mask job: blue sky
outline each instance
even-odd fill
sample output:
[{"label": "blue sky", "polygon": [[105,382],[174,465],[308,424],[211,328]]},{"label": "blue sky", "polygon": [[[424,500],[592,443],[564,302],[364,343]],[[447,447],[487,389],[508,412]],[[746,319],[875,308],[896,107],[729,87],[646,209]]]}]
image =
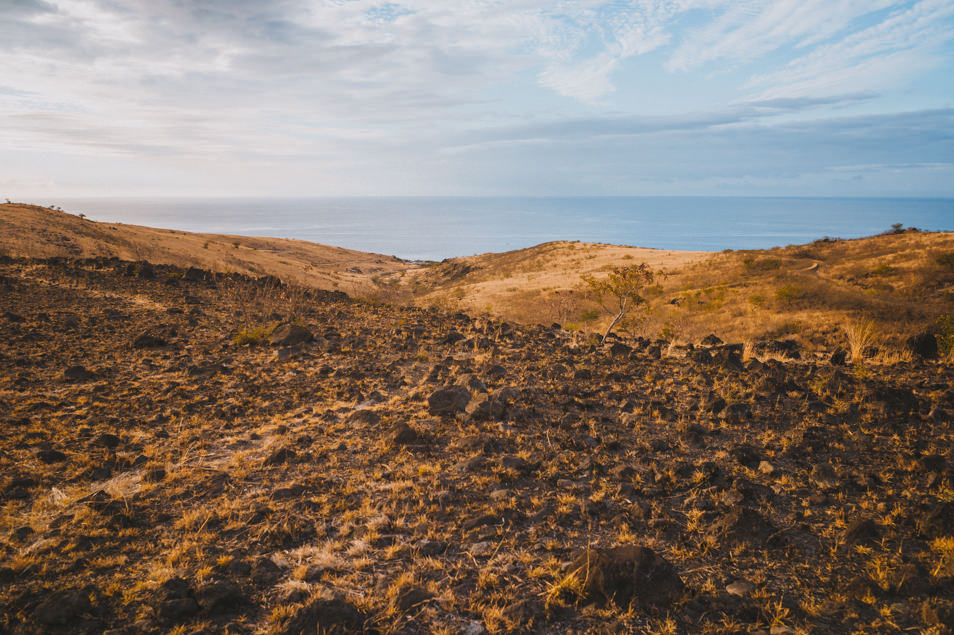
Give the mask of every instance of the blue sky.
[{"label": "blue sky", "polygon": [[515,1],[215,0],[0,0],[0,196],[17,200],[88,195],[697,195],[954,196],[954,3],[950,0],[755,0]]}]

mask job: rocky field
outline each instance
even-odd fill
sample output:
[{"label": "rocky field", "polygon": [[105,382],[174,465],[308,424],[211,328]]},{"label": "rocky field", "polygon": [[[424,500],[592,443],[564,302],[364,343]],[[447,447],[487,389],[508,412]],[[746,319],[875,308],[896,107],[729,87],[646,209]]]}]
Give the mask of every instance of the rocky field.
[{"label": "rocky field", "polygon": [[297,633],[366,632],[393,633],[740,633],[949,632],[954,626],[954,459],[951,455],[954,372],[949,364],[918,357],[894,365],[832,364],[832,355],[802,352],[783,342],[765,342],[758,357],[742,359],[741,348],[710,338],[689,348],[658,341],[613,339],[599,347],[557,325],[519,326],[433,310],[354,302],[342,294],[290,288],[265,280],[114,260],[4,260],[0,264],[0,629],[13,633]]}]

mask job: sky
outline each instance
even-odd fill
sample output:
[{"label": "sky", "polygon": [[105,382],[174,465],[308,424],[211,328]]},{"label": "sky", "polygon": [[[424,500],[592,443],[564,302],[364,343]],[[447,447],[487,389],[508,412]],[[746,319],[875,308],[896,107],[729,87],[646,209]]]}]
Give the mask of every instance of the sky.
[{"label": "sky", "polygon": [[954,0],[575,0],[412,0],[397,2],[349,0],[0,0],[0,198],[23,200],[61,196],[719,195],[954,197]]}]

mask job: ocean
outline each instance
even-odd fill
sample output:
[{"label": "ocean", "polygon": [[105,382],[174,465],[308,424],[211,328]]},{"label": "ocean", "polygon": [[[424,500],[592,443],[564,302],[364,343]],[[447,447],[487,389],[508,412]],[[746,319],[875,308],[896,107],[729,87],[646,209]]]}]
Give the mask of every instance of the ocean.
[{"label": "ocean", "polygon": [[433,260],[523,248],[554,240],[576,240],[678,250],[754,249],[805,243],[824,237],[855,238],[886,231],[895,223],[930,230],[954,230],[954,199],[915,198],[653,197],[371,197],[363,198],[94,198],[36,201],[41,204],[56,205],[71,213],[84,213],[93,220],[124,223],[190,231],[300,239],[414,260]]}]

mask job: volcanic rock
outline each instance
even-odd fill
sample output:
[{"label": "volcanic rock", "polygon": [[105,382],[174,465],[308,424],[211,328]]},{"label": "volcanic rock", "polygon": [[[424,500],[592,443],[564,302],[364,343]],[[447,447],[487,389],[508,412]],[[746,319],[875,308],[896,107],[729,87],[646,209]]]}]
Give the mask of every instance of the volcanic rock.
[{"label": "volcanic rock", "polygon": [[671,605],[683,591],[683,583],[673,566],[665,559],[646,547],[625,545],[606,549],[590,549],[579,555],[571,565],[569,571],[581,581],[582,590],[586,597],[601,601],[613,601],[620,606],[628,606],[632,601],[644,607],[652,606],[663,607]]}]

